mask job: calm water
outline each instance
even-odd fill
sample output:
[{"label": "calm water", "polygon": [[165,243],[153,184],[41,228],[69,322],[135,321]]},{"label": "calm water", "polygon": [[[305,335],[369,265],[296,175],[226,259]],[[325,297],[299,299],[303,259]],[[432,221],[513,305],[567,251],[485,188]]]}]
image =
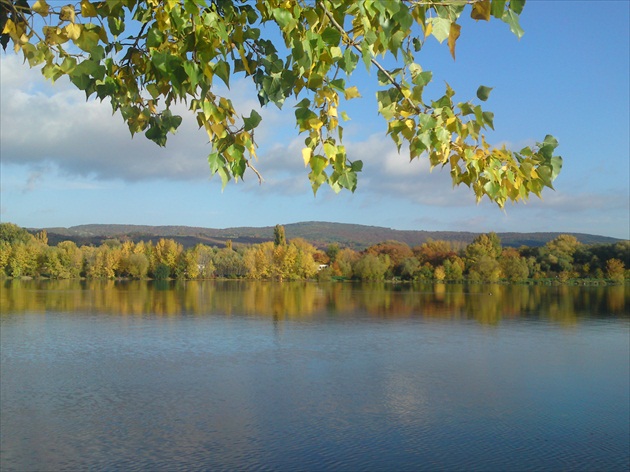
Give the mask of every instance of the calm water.
[{"label": "calm water", "polygon": [[0,467],[1,471],[84,470],[542,470],[626,471],[630,464],[630,287],[558,287],[333,285],[214,282],[170,284],[95,282],[5,282],[0,291],[1,364]]}]

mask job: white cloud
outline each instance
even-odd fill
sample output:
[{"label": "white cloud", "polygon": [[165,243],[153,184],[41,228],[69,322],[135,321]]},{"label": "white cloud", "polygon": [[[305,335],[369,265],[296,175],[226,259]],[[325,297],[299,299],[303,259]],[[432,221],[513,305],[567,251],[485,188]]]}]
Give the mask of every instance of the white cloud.
[{"label": "white cloud", "polygon": [[[161,148],[140,134],[132,138],[119,113],[113,115],[109,103],[96,100],[86,101],[83,93],[60,81],[53,85],[48,84],[37,70],[30,70],[14,56],[4,56],[0,72],[2,163],[32,166],[53,165],[69,176],[91,176],[98,179],[118,179],[133,181],[162,179],[173,180],[207,180],[210,175],[206,159],[211,150],[206,133],[198,128],[196,121],[184,104],[175,105],[173,111],[183,117],[183,122],[175,135],[170,135],[166,147]],[[247,92],[247,84],[236,82],[230,91],[219,90],[233,99],[237,110],[248,116],[250,109],[259,109],[258,101],[246,98],[256,96]],[[264,121],[257,133],[257,139],[263,144],[270,134],[266,129],[283,128],[282,117],[275,109],[261,111]]]}]

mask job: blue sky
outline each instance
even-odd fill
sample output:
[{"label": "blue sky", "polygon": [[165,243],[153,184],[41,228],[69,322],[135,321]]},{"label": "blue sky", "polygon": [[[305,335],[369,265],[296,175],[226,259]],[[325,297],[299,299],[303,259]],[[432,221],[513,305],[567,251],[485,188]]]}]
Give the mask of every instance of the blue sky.
[{"label": "blue sky", "polygon": [[[101,223],[198,226],[216,228],[275,225],[304,221],[328,221],[417,230],[524,232],[581,232],[630,239],[629,46],[629,1],[572,2],[529,1],[520,19],[526,34],[519,41],[504,23],[464,21],[454,62],[446,45],[433,41],[418,54],[417,62],[434,73],[434,82],[424,98],[439,98],[447,81],[456,91],[458,101],[473,99],[478,85],[495,87],[484,107],[495,113],[495,131],[487,135],[488,142],[520,148],[553,135],[561,142],[557,152],[564,157],[564,167],[552,190],[524,204],[507,204],[504,211],[486,200],[478,205],[467,187],[452,189],[448,171],[430,170],[426,161],[408,161],[385,136],[385,122],[376,114],[376,76],[360,71],[348,81],[360,88],[363,98],[346,104],[351,120],[345,124],[344,140],[350,158],[365,161],[357,192],[336,194],[323,186],[314,198],[300,152],[304,137],[298,135],[290,102],[281,111],[273,107],[260,111],[264,120],[257,132],[259,161],[257,166],[265,180],[261,186],[253,174],[221,191],[220,178],[210,178],[205,156],[210,152],[205,132],[198,130],[195,120],[181,107],[185,122],[163,149],[139,135],[132,139],[119,114],[112,116],[110,104],[84,100],[84,95],[62,80],[50,86],[37,70],[30,70],[11,52],[0,54],[0,220],[32,228]],[[245,116],[258,105],[251,85],[238,79],[227,94]]]}]

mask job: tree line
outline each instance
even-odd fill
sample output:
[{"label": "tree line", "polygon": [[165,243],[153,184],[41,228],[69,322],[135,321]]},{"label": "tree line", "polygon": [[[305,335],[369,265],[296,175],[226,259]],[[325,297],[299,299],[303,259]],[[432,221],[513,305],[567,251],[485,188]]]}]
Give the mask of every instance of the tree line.
[{"label": "tree line", "polygon": [[439,240],[430,240],[414,248],[399,241],[385,241],[359,251],[333,244],[325,248],[318,248],[302,238],[287,239],[283,225],[277,225],[274,232],[274,240],[252,245],[234,245],[229,241],[221,248],[200,244],[187,249],[173,239],[161,238],[156,242],[107,239],[100,246],[88,245],[78,246],[71,240],[49,246],[45,230],[34,235],[13,223],[0,223],[0,274],[7,277],[39,277],[55,279],[89,278],[96,279],[130,278],[135,279],[188,279],[239,278],[268,280],[351,279],[367,281],[398,280],[437,282],[495,282],[556,281],[564,283],[576,279],[592,279],[619,283],[630,278],[630,240],[611,244],[582,244],[572,235],[560,235],[541,247],[503,247],[499,237],[493,232],[479,235],[469,244]]}]

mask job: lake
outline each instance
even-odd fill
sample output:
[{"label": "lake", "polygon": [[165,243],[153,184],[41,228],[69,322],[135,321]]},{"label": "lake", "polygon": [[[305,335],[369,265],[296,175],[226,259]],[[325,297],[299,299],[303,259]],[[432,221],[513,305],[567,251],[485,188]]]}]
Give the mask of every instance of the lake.
[{"label": "lake", "polygon": [[579,470],[626,471],[630,465],[630,287],[351,284],[284,283],[231,281],[180,282],[48,281],[3,281],[0,290],[0,470],[7,471],[75,470],[317,470],[481,470]]}]

